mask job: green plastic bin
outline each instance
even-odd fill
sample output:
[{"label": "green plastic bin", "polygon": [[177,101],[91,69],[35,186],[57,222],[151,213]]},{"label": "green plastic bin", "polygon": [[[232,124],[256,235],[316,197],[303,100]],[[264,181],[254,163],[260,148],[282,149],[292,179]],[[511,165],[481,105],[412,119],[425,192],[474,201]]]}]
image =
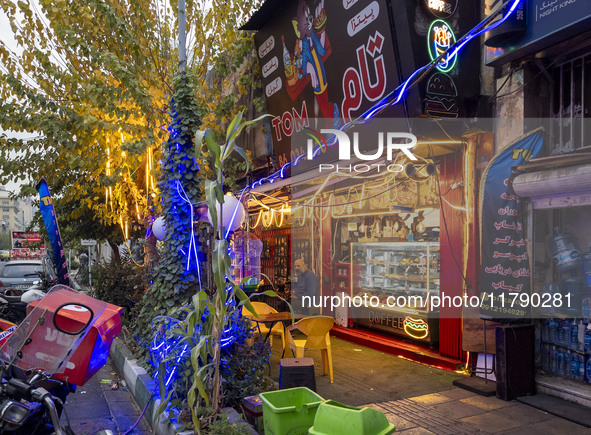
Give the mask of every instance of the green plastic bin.
[{"label": "green plastic bin", "polygon": [[357,408],[329,400],[321,404],[317,411],[313,426],[309,430],[309,435],[335,435],[339,434],[356,435],[388,435],[396,431],[394,425],[389,423],[385,415],[380,411],[370,408]]},{"label": "green plastic bin", "polygon": [[262,401],[263,407],[263,415],[265,435],[308,435],[308,430],[313,424],[317,409],[324,399],[313,391],[305,387],[294,388],[262,393],[259,395]]}]

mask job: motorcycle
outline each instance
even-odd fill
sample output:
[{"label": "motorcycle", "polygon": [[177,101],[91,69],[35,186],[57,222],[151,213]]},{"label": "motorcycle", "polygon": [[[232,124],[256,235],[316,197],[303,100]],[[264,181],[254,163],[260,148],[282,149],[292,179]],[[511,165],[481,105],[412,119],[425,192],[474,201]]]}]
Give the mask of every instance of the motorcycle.
[{"label": "motorcycle", "polygon": [[[95,299],[62,285],[57,285],[50,289],[44,298],[31,304],[28,314],[19,326],[0,320],[0,354],[0,434],[39,434],[74,435],[70,427],[59,422],[67,395],[74,390],[72,384],[81,386],[105,364],[112,339],[121,329],[119,317],[120,308]],[[92,358],[89,362],[89,352]]]},{"label": "motorcycle", "polygon": [[49,288],[53,287],[57,283],[57,278],[49,276],[43,272],[37,272],[39,279],[31,287],[20,293],[15,292],[10,288],[6,288],[0,295],[0,318],[19,324],[26,317],[27,305],[44,297]]}]

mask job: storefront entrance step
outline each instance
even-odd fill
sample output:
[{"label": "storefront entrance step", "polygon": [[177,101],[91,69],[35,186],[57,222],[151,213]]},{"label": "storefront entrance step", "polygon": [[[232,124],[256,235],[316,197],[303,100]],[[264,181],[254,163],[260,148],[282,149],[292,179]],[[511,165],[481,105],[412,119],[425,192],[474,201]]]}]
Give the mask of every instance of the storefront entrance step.
[{"label": "storefront entrance step", "polygon": [[402,341],[391,337],[365,330],[354,328],[346,328],[335,326],[331,329],[330,334],[347,341],[356,343],[387,353],[400,356],[408,359],[428,365],[448,370],[460,370],[463,366],[461,361],[443,356],[431,350],[421,346]]},{"label": "storefront entrance step", "polygon": [[587,407],[556,397],[551,396],[544,394],[535,394],[537,395],[517,397],[518,401],[575,423],[591,428],[591,412]]},{"label": "storefront entrance step", "polygon": [[453,385],[480,395],[487,397],[494,396],[496,393],[496,382],[494,381],[488,380],[488,383],[485,379],[475,376],[453,380]]},{"label": "storefront entrance step", "polygon": [[536,392],[560,398],[572,402],[576,403],[585,407],[588,413],[591,406],[591,385],[584,382],[566,378],[558,375],[538,373],[535,378],[536,386]]}]

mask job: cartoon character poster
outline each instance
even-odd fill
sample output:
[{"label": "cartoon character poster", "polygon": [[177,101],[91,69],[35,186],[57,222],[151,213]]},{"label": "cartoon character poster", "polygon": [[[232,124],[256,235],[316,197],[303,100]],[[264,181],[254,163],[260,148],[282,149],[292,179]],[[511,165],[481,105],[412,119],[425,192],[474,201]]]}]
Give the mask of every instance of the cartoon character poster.
[{"label": "cartoon character poster", "polygon": [[[262,27],[254,37],[261,68],[268,112],[272,115],[271,126],[274,148],[279,164],[283,165],[305,151],[305,144],[292,143],[292,135],[306,128],[317,130],[324,128],[338,128],[363,114],[399,85],[399,72],[396,60],[396,48],[391,29],[388,3],[384,0],[363,1],[353,0],[328,1],[324,0],[292,0],[287,2]],[[402,107],[394,107],[387,116],[404,116]]]}]

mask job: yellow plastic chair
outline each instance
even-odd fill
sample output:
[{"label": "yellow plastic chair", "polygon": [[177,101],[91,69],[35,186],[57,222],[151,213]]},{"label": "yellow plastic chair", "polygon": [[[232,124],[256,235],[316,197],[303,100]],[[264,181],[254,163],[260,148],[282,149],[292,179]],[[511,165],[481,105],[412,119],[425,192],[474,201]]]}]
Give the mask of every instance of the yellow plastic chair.
[{"label": "yellow plastic chair", "polygon": [[[303,318],[293,325],[287,328],[287,333],[288,343],[293,352],[295,350],[296,358],[304,358],[304,349],[320,349],[322,357],[324,374],[330,374],[330,383],[333,383],[333,371],[331,345],[329,332],[334,324],[334,318],[326,316],[316,316],[312,317]],[[305,336],[297,335],[294,337],[290,332],[295,330],[301,332]]]},{"label": "yellow plastic chair", "polygon": [[[269,341],[272,348],[273,344],[273,336],[276,335],[281,337],[282,345],[282,349],[285,349],[285,341],[284,328],[283,323],[279,322],[274,325],[269,336]],[[267,304],[262,302],[250,302],[258,315],[265,314],[277,313],[277,310],[276,310]],[[256,330],[260,330],[260,332],[263,338],[268,334],[269,328],[264,324],[251,321],[251,327]],[[251,318],[255,317],[252,313],[245,308],[244,307],[242,312],[244,317]]]}]

